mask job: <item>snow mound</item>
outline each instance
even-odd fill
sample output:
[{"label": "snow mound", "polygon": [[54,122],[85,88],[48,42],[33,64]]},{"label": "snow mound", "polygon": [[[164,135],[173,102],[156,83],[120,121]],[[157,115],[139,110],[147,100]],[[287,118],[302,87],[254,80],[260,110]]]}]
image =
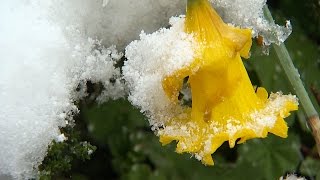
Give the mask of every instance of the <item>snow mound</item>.
[{"label": "snow mound", "polygon": [[[13,0],[11,1],[2,1],[0,7],[0,53],[1,57],[0,76],[0,163],[0,176],[5,177],[10,177],[14,179],[26,179],[34,177],[37,172],[37,167],[41,162],[46,154],[48,146],[52,140],[57,139],[61,134],[58,127],[64,127],[67,123],[78,110],[73,102],[86,95],[75,91],[76,87],[82,82],[88,80],[95,82],[101,82],[107,87],[103,99],[110,95],[114,98],[124,96],[124,88],[119,79],[120,70],[114,67],[115,62],[123,56],[117,52],[114,47],[106,48],[100,45],[99,41],[88,38],[81,33],[72,28],[63,29],[48,18],[48,8],[53,5],[48,2],[34,2]],[[110,79],[114,79],[116,83],[110,83]]]}]

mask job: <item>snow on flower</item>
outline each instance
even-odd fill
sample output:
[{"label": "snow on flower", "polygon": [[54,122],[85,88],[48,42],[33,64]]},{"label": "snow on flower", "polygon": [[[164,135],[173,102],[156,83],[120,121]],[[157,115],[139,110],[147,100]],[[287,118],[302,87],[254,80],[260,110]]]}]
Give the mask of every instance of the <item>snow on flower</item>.
[{"label": "snow on flower", "polygon": [[[126,55],[128,59],[123,69],[124,78],[129,82],[130,95],[129,100],[149,116],[151,125],[164,145],[176,140],[178,153],[186,152],[190,153],[207,165],[213,165],[213,160],[211,156],[225,141],[229,142],[230,147],[234,147],[238,138],[238,143],[242,143],[249,139],[266,137],[269,132],[282,137],[286,137],[288,128],[284,120],[290,113],[298,108],[298,103],[296,97],[292,95],[283,95],[279,93],[271,93],[269,98],[265,89],[260,87],[255,90],[251,83],[240,56],[248,58],[251,45],[251,29],[242,29],[225,24],[207,0],[188,0],[186,17],[174,18],[170,20],[172,27],[168,29],[162,29],[152,34],[147,35],[142,33],[139,41],[132,42],[126,49]],[[183,105],[180,100],[184,82],[191,88],[192,103],[191,107]]]},{"label": "snow on flower", "polygon": [[196,45],[194,40],[191,35],[184,32],[184,16],[173,17],[169,20],[172,27],[168,29],[163,28],[151,34],[140,33],[140,41],[134,41],[127,46],[125,53],[128,59],[123,68],[123,74],[130,90],[129,100],[135,105],[139,106],[142,112],[147,112],[150,117],[150,124],[156,128],[162,126],[165,120],[174,117],[173,114],[177,115],[181,113],[183,108],[175,105],[167,98],[161,84],[164,77],[190,64],[195,56],[193,49]]},{"label": "snow on flower", "polygon": [[291,21],[286,21],[285,26],[279,26],[273,22],[269,22],[265,17],[263,9],[266,4],[267,0],[244,0],[246,1],[240,0],[210,0],[225,22],[230,23],[236,26],[239,26],[243,28],[249,28],[253,30],[252,36],[256,37],[259,35],[263,37],[263,42],[265,45],[269,45],[273,43],[279,44],[284,42],[292,32],[292,28],[290,22]]}]

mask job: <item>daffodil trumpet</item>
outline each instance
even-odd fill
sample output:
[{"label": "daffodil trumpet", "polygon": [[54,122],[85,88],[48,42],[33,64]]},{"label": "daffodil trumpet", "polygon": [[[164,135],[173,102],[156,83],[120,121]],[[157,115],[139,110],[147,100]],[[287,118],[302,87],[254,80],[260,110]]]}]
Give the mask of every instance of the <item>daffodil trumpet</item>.
[{"label": "daffodil trumpet", "polygon": [[192,96],[192,107],[184,107],[184,116],[178,116],[170,119],[164,124],[164,128],[159,130],[160,142],[164,145],[174,141],[178,142],[176,150],[179,153],[187,152],[192,154],[203,163],[207,165],[214,165],[211,155],[227,140],[231,148],[235,146],[235,143],[242,143],[249,139],[266,137],[269,132],[284,138],[287,137],[288,126],[284,120],[284,118],[290,115],[290,111],[297,110],[298,106],[297,98],[293,95],[284,95],[281,93],[271,93],[269,96],[267,92],[263,87],[255,88],[252,85],[241,58],[249,58],[252,42],[250,29],[243,29],[225,24],[221,18],[207,0],[188,0],[185,20],[184,25],[184,31],[189,34],[192,34],[198,45],[194,49],[196,56],[190,65],[184,67],[165,77],[162,81],[162,87],[170,101],[175,104],[179,105],[179,93],[182,87],[184,78],[188,77],[188,84],[190,85]]}]

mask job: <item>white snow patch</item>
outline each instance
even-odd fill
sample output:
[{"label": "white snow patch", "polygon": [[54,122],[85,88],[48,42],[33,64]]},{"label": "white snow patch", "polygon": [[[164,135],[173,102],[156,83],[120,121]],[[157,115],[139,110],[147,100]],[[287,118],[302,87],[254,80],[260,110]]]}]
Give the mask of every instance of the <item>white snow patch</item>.
[{"label": "white snow patch", "polygon": [[[0,163],[0,176],[6,176],[15,179],[27,179],[35,177],[37,171],[37,167],[41,162],[46,154],[48,146],[56,137],[63,139],[58,127],[64,127],[68,121],[72,121],[72,116],[79,111],[73,103],[79,98],[85,95],[75,91],[80,82],[88,80],[96,82],[101,81],[108,88],[113,89],[119,93],[112,92],[112,98],[119,97],[123,95],[123,88],[118,88],[108,83],[110,79],[118,79],[119,69],[114,68],[114,64],[122,55],[116,52],[114,47],[106,49],[95,40],[89,39],[83,33],[70,28],[65,29],[55,23],[50,10],[54,4],[49,1],[6,0],[0,2],[0,53],[1,57],[0,76]],[[109,90],[105,95],[109,95]]]},{"label": "white snow patch", "polygon": [[63,142],[68,139],[67,138],[63,133],[59,135],[55,138],[56,143],[57,142]]},{"label": "white snow patch", "polygon": [[185,10],[186,1],[182,0],[53,0],[57,5],[52,7],[51,11],[58,15],[53,17],[64,26],[68,26],[72,23],[89,37],[96,37],[103,40],[103,45],[107,46],[116,45],[121,50],[133,40],[138,39],[142,29],[149,33],[153,32],[160,28],[168,25],[168,20],[171,16],[175,16],[183,13]]},{"label": "white snow patch", "polygon": [[278,179],[280,180],[306,180],[306,178],[304,177],[300,177],[294,174],[288,174],[288,175],[284,177],[282,176]]},{"label": "white snow patch", "polygon": [[263,8],[267,1],[265,0],[210,0],[215,8],[226,23],[230,23],[243,28],[249,28],[253,29],[253,37],[257,37],[260,34],[263,38],[265,45],[269,45],[273,43],[279,44],[285,41],[292,31],[292,27],[291,26],[290,21],[286,21],[284,26],[280,26],[272,22],[267,21],[263,12]]},{"label": "white snow patch", "polygon": [[171,28],[167,29],[163,28],[151,34],[147,34],[143,32],[140,35],[140,40],[131,42],[126,48],[126,56],[128,59],[125,63],[123,70],[124,77],[128,84],[130,91],[129,99],[133,105],[140,107],[142,112],[146,112],[150,117],[150,123],[154,126],[161,126],[167,117],[173,114],[168,112],[176,111],[178,114],[181,110],[177,110],[178,106],[172,105],[165,93],[162,87],[162,81],[164,78],[177,70],[189,65],[195,57],[195,52],[194,47],[197,47],[196,43],[191,35],[184,32],[184,16],[174,17],[170,19]]}]

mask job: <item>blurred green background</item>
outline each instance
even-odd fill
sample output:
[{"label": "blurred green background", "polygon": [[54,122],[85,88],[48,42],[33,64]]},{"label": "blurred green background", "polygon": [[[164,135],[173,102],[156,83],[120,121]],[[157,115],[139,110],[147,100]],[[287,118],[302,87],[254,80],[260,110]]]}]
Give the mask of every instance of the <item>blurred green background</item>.
[{"label": "blurred green background", "polygon": [[[215,166],[206,167],[189,154],[178,154],[174,152],[175,146],[174,142],[167,146],[161,146],[158,139],[150,129],[147,119],[135,108],[131,106],[129,102],[123,99],[98,105],[90,101],[99,89],[99,85],[94,85],[88,82],[88,90],[91,97],[79,102],[80,114],[75,118],[76,124],[74,128],[65,128],[61,130],[70,138],[65,143],[52,145],[47,157],[40,167],[41,173],[41,179],[77,179],[81,180],[96,179],[127,179],[131,180],[146,179],[157,179],[161,180],[170,179],[235,179],[239,180],[244,179],[267,180],[276,179],[289,173],[294,173],[304,176],[308,179],[315,179],[320,180],[320,160],[315,148],[315,143],[306,122],[302,108],[286,119],[289,125],[289,136],[286,140],[269,134],[268,138],[250,140],[243,144],[230,149],[226,143],[213,155]],[[271,0],[268,4],[277,23],[284,24],[286,19],[292,20],[293,32],[285,43],[306,87],[319,113],[319,105],[311,89],[315,92],[320,92],[320,45],[320,2],[316,0],[297,1],[287,0]],[[294,93],[278,62],[277,57],[271,47],[269,57],[263,54],[260,46],[253,44],[251,59],[245,61],[246,67],[253,84],[264,87],[270,92],[281,91],[285,93]]]}]

